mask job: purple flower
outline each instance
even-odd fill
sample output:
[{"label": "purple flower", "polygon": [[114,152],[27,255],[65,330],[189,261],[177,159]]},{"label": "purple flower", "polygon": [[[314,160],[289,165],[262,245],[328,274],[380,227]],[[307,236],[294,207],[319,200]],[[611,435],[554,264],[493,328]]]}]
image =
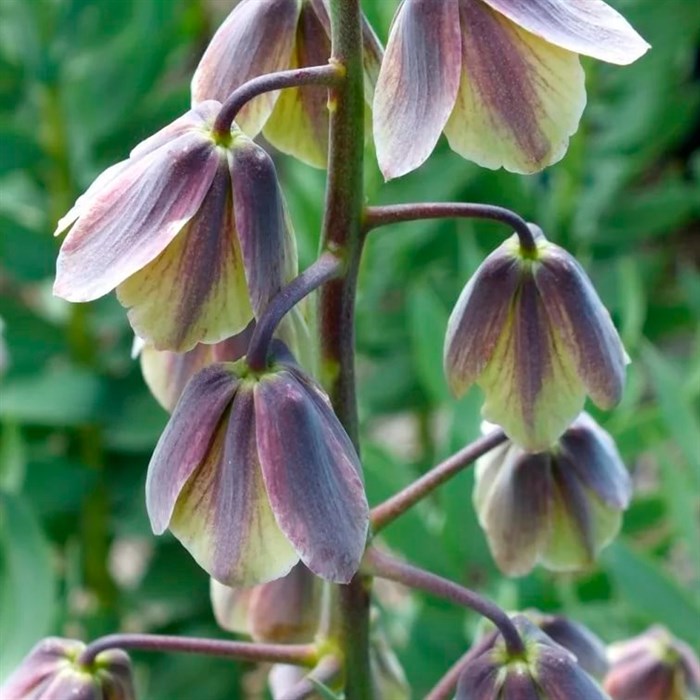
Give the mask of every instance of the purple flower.
[{"label": "purple flower", "polygon": [[485,402],[482,411],[485,419],[501,426],[512,440],[531,452],[547,450],[581,411],[587,393],[600,408],[612,408],[621,398],[627,358],[616,330],[585,272],[569,253],[546,240],[540,230],[531,225],[538,247],[532,254],[522,250],[516,235],[506,241],[485,260],[464,289],[449,319],[444,352],[445,371],[451,388],[459,397],[475,382],[484,390]]},{"label": "purple flower", "polygon": [[5,700],[135,700],[130,661],[126,653],[120,650],[109,650],[99,653],[93,662],[88,665],[81,664],[78,660],[85,647],[83,642],[53,637],[42,640],[37,644],[0,689],[0,697]]},{"label": "purple flower", "polygon": [[696,654],[689,645],[671,636],[668,631],[658,625],[638,636],[628,640],[614,644],[609,647],[609,655],[611,667],[604,681],[604,687],[613,700],[695,700],[700,697],[700,662]]},{"label": "purple flower", "polygon": [[198,342],[215,343],[243,330],[266,306],[272,296],[296,274],[296,248],[273,164],[268,155],[234,127],[229,139],[217,141],[210,129],[221,104],[210,101],[204,102],[135,148],[128,159],[103,172],[58,225],[57,234],[69,229],[58,258],[54,294],[79,303],[96,299],[116,288],[121,303],[129,309],[129,320],[138,335],[159,350],[189,351]]},{"label": "purple flower", "polygon": [[607,696],[592,678],[577,664],[574,656],[556,643],[524,616],[514,616],[513,621],[525,645],[525,653],[516,657],[511,657],[500,634],[491,635],[491,643],[482,644],[460,676],[455,700],[607,700]]},{"label": "purple flower", "polygon": [[[210,99],[224,101],[238,87],[252,78],[268,73],[289,69],[326,64],[331,56],[330,25],[326,0],[242,0],[233,10],[213,37],[199,64],[192,81],[192,100],[194,105]],[[266,139],[278,149],[316,167],[325,168],[328,148],[328,93],[324,88],[304,86],[265,94],[253,100],[241,110],[236,120],[241,129],[252,138],[262,131]],[[366,100],[371,101],[381,58],[382,48],[363,16],[365,86]]]},{"label": "purple flower", "polygon": [[347,583],[357,571],[365,547],[369,515],[358,456],[350,440],[332,410],[324,392],[288,358],[278,353],[270,370],[260,375],[250,373],[243,363],[210,365],[190,380],[156,448],[149,467],[146,486],[147,509],[156,535],[170,529],[212,577],[228,586],[249,586],[282,577],[300,560],[316,574],[331,581]]},{"label": "purple flower", "polygon": [[454,152],[487,168],[503,167],[517,173],[533,173],[563,157],[571,135],[576,131],[586,100],[584,76],[577,54],[587,55],[615,64],[629,64],[641,56],[649,46],[618,13],[601,0],[404,0],[395,17],[377,84],[374,102],[374,134],[380,168],[388,180],[416,169],[429,157],[443,129]]},{"label": "purple flower", "polygon": [[611,437],[586,414],[581,414],[550,451],[533,454],[526,452],[514,443],[504,443],[477,461],[474,501],[480,523],[486,534],[493,557],[501,570],[512,576],[525,575],[539,562],[550,569],[564,571],[580,569],[590,564],[601,549],[614,538],[619,529],[623,510],[628,506],[631,494],[631,482]]}]

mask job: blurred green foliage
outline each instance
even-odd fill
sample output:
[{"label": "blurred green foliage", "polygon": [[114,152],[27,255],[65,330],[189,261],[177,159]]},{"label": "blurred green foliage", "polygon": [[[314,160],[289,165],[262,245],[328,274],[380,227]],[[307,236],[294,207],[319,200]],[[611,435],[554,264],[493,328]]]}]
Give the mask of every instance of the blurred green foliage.
[{"label": "blurred green foliage", "polygon": [[[167,417],[146,391],[130,349],[133,335],[114,297],[86,306],[70,306],[50,296],[57,242],[50,236],[56,221],[103,168],[127,155],[132,146],[188,108],[188,80],[212,32],[230,6],[201,0],[4,0],[0,5],[0,304],[9,364],[0,386],[0,679],[40,636],[52,633],[89,638],[117,629],[189,634],[217,633],[209,607],[207,578],[172,537],[153,538],[146,518],[143,491],[148,458]],[[472,474],[466,473],[386,531],[385,542],[415,562],[486,592],[508,608],[533,606],[567,613],[590,625],[608,641],[635,633],[656,620],[694,644],[700,628],[700,271],[700,85],[698,49],[700,14],[695,0],[618,0],[617,5],[654,47],[633,67],[617,68],[586,61],[590,98],[584,121],[564,161],[533,178],[480,170],[441,146],[424,169],[384,186],[371,153],[367,160],[367,197],[373,204],[428,199],[492,202],[516,209],[582,260],[621,331],[632,360],[624,403],[613,413],[592,412],[615,437],[635,480],[636,494],[619,540],[605,551],[596,569],[573,576],[555,576],[539,570],[520,580],[506,580],[496,571],[471,508]],[[458,403],[449,396],[441,372],[442,339],[449,310],[472,271],[507,232],[489,223],[428,222],[384,229],[372,235],[363,265],[358,306],[358,363],[369,502],[376,503],[478,434],[480,398],[475,390]],[[385,605],[385,620],[419,698],[466,647],[477,620],[438,600],[401,598]],[[237,698],[262,696],[262,681],[248,667],[205,659],[136,655],[139,684],[148,700]],[[278,166],[294,217],[303,265],[312,261],[317,244],[325,176],[280,156]],[[384,42],[396,1],[364,0],[365,9]]]}]

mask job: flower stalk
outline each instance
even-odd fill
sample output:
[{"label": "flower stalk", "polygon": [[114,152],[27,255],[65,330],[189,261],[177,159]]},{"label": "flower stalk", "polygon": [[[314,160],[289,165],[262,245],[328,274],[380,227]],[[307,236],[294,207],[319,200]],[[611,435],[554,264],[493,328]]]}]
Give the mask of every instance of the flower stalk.
[{"label": "flower stalk", "polygon": [[398,560],[374,548],[368,548],[363,561],[363,571],[368,574],[393,581],[415,589],[424,591],[475,611],[492,622],[502,634],[509,655],[513,658],[525,654],[525,648],[519,632],[505,611],[492,602],[472,591],[446,579]]},{"label": "flower stalk", "polygon": [[265,74],[248,81],[232,92],[223,104],[214,124],[213,131],[222,139],[229,135],[231,126],[241,109],[254,98],[265,93],[283,89],[311,85],[331,87],[341,82],[344,75],[344,69],[342,65],[332,61],[327,65],[314,66]]},{"label": "flower stalk", "polygon": [[242,661],[280,663],[311,667],[319,661],[315,644],[296,644],[292,645],[220,640],[215,639],[151,634],[112,634],[97,639],[87,646],[78,659],[79,663],[88,667],[101,652],[111,649],[131,649],[149,651],[194,654],[235,659]]},{"label": "flower stalk", "polygon": [[502,431],[496,430],[466,446],[436,466],[414,482],[379,505],[372,509],[370,516],[373,533],[377,533],[399,517],[441,485],[470,465],[477,459],[504,442],[507,438]]},{"label": "flower stalk", "polygon": [[509,226],[518,234],[521,248],[525,252],[534,252],[536,248],[536,242],[533,233],[528,224],[521,216],[509,209],[495,205],[476,203],[442,202],[427,202],[367,207],[365,211],[364,220],[364,232],[368,233],[377,228],[392,224],[420,220],[444,218],[460,218],[493,220]]}]

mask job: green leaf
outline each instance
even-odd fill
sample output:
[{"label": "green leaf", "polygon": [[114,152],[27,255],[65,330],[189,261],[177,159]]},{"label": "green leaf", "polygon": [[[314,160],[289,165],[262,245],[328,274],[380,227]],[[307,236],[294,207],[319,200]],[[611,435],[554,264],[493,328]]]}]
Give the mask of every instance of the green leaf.
[{"label": "green leaf", "polygon": [[55,585],[49,546],[34,513],[19,497],[0,492],[0,636],[3,652],[0,656],[0,682],[7,676],[36,642],[50,633],[55,610]]},{"label": "green leaf", "polygon": [[621,541],[617,541],[605,550],[601,557],[601,565],[608,572],[615,584],[618,598],[633,608],[638,617],[645,620],[650,624],[655,622],[665,625],[677,635],[689,640],[696,640],[700,615],[700,609],[680,587],[660,569],[660,565],[652,559],[634,550]]},{"label": "green leaf", "polygon": [[320,681],[310,676],[309,675],[309,680],[316,689],[321,697],[325,700],[343,700],[345,694],[337,695],[333,691]]}]

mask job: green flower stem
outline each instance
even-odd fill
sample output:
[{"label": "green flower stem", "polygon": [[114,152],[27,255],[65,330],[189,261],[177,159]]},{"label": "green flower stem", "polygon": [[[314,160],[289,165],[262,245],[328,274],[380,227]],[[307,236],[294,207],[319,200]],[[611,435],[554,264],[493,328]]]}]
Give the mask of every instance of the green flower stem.
[{"label": "green flower stem", "polygon": [[468,664],[492,644],[495,632],[487,635],[459,659],[453,665],[426,696],[424,700],[452,700],[455,694],[455,690],[460,676]]},{"label": "green flower stem", "polygon": [[230,132],[231,126],[240,110],[252,99],[262,94],[281,89],[311,85],[331,87],[341,82],[345,74],[344,67],[332,61],[326,65],[306,67],[267,74],[257,77],[245,83],[232,92],[223,104],[214,124],[213,132],[221,137],[226,137]]},{"label": "green flower stem", "polygon": [[280,696],[279,700],[306,700],[310,698],[318,697],[318,683],[328,686],[333,683],[339,678],[342,671],[342,665],[338,658],[331,655],[322,658],[310,673],[292,688]]},{"label": "green flower stem", "polygon": [[536,251],[536,243],[527,222],[515,212],[499,206],[475,203],[418,203],[368,207],[365,211],[364,220],[364,231],[368,232],[379,227],[391,224],[418,220],[442,218],[471,218],[492,220],[497,221],[512,227],[519,237],[521,246],[524,251],[531,252]]},{"label": "green flower stem", "polygon": [[[328,175],[321,248],[340,255],[346,262],[343,276],[322,287],[319,297],[319,312],[321,375],[322,381],[329,394],[335,411],[359,451],[354,356],[354,313],[357,279],[363,241],[362,226],[364,199],[363,174],[364,140],[364,109],[361,17],[359,0],[330,0],[332,61],[345,69],[345,79],[329,91],[330,123]],[[370,581],[358,574],[348,585],[339,587],[340,631],[346,678],[345,695],[348,700],[370,700],[373,696],[369,657],[369,629]]]},{"label": "green flower stem", "polygon": [[518,631],[506,612],[492,602],[476,593],[453,582],[393,558],[372,547],[367,550],[363,561],[362,570],[371,575],[394,581],[415,589],[419,589],[471,609],[488,619],[497,627],[503,637],[508,652],[511,658],[521,656],[525,653],[525,647]]},{"label": "green flower stem", "polygon": [[496,430],[476,440],[442,462],[411,484],[384,502],[372,509],[370,518],[373,530],[375,534],[388,525],[448,480],[471,464],[480,457],[504,442],[507,438],[502,430]]},{"label": "green flower stem", "polygon": [[160,652],[196,654],[236,659],[241,661],[279,663],[313,667],[318,661],[317,648],[312,644],[303,644],[291,645],[233,641],[180,636],[141,634],[113,634],[98,639],[89,644],[76,661],[85,666],[91,665],[100,653],[112,649],[153,651]]},{"label": "green flower stem", "polygon": [[266,368],[268,349],[274,333],[282,318],[300,301],[322,285],[340,274],[342,269],[342,261],[330,252],[323,252],[314,263],[282,289],[270,302],[254,329],[248,348],[247,359],[248,366],[255,371],[262,371]]}]

